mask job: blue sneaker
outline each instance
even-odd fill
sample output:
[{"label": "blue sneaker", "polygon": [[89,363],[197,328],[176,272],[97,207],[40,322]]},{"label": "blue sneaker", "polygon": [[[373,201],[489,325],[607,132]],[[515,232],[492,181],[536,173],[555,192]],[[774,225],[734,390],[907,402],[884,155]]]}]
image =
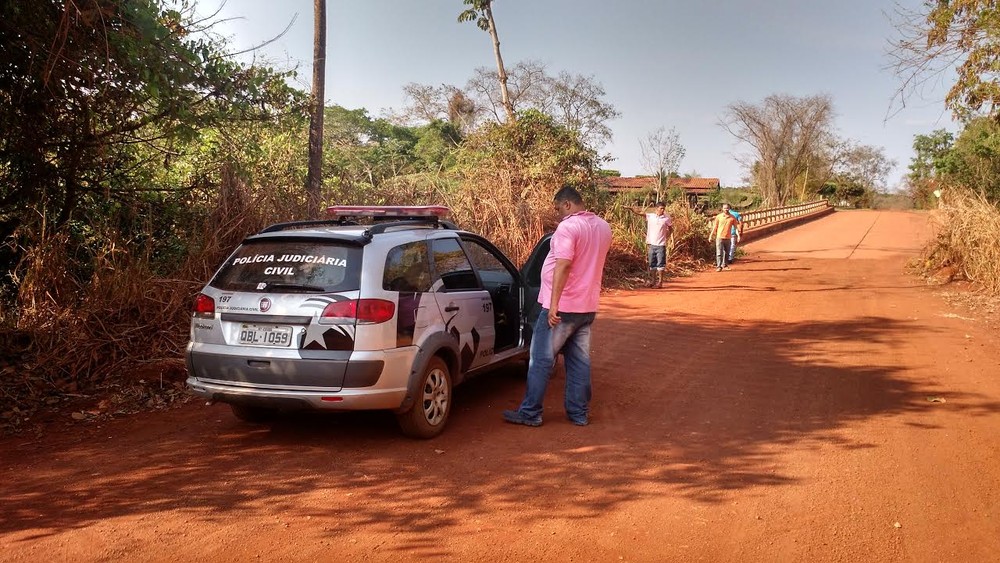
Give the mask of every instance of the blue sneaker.
[{"label": "blue sneaker", "polygon": [[576,419],[567,417],[570,422],[574,425],[579,426],[585,426],[589,425],[589,419],[585,417],[581,419]]},{"label": "blue sneaker", "polygon": [[517,410],[504,410],[502,414],[505,421],[510,423],[523,425],[533,427],[537,427],[542,425],[542,420],[540,416],[535,418],[527,417]]}]

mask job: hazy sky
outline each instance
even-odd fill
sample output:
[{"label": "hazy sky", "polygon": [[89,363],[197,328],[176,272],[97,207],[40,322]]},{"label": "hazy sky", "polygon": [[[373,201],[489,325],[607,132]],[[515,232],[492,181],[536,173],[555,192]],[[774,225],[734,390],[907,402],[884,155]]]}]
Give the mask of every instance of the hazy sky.
[{"label": "hazy sky", "polygon": [[[576,0],[495,0],[494,13],[506,65],[529,59],[543,62],[552,76],[562,71],[594,77],[606,90],[607,98],[622,114],[610,123],[615,138],[604,150],[616,158],[605,166],[628,176],[647,173],[642,167],[638,140],[659,127],[676,128],[687,151],[680,172],[720,178],[724,186],[740,185],[747,174],[734,155],[747,152],[718,123],[727,105],[738,100],[758,102],[770,94],[831,95],[836,111],[835,126],[840,136],[882,147],[898,163],[889,185],[898,183],[912,155],[912,136],[939,128],[955,129],[942,101],[945,88],[937,83],[902,109],[889,107],[899,81],[886,67],[887,42],[894,36],[888,13],[894,9],[895,0]],[[490,37],[473,24],[455,21],[464,6],[461,0],[328,0],[327,103],[352,108],[366,108],[373,117],[405,105],[402,87],[408,83],[464,85],[477,66],[496,68]],[[298,66],[298,85],[308,90],[311,77],[313,3],[309,0],[227,0],[220,16],[233,19],[216,28],[239,48],[257,45],[291,27],[286,34],[255,54],[281,67]],[[215,9],[221,0],[198,0],[201,13]],[[917,6],[920,0],[899,0],[902,5]]]}]

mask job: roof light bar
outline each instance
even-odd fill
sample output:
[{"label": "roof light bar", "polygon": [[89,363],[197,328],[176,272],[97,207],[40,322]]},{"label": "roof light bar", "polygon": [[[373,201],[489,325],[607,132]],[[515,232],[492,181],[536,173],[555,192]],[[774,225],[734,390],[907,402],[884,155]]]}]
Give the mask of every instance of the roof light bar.
[{"label": "roof light bar", "polygon": [[326,211],[330,217],[366,217],[381,218],[404,217],[410,218],[419,217],[430,217],[445,218],[450,212],[449,208],[445,206],[431,205],[433,206],[329,206]]}]

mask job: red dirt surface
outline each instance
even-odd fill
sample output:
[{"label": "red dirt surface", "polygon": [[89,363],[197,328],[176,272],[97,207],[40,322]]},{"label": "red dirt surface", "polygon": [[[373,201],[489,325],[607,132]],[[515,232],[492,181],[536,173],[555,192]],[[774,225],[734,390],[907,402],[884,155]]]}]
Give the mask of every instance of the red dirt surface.
[{"label": "red dirt surface", "polygon": [[436,560],[489,561],[996,561],[1000,552],[1000,373],[996,333],[975,310],[957,310],[903,269],[930,231],[926,214],[852,210],[750,244],[732,270],[671,280],[665,289],[613,292],[604,296],[595,331],[593,424],[573,427],[562,413],[562,375],[553,378],[542,428],[505,425],[499,413],[519,403],[524,379],[513,371],[482,378],[459,388],[448,431],[430,442],[402,438],[391,416],[381,413],[289,417],[270,427],[241,424],[225,406],[193,402],[177,409],[102,422],[54,424],[39,438],[20,436],[0,440],[0,560],[7,561],[333,561]]}]

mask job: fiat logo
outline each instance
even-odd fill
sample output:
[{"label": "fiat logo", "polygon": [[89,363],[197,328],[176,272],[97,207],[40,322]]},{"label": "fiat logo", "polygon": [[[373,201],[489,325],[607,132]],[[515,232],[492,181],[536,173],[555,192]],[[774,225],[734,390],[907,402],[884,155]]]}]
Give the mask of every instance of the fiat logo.
[{"label": "fiat logo", "polygon": [[272,304],[270,299],[265,297],[260,300],[259,304],[259,308],[261,312],[266,312],[270,309]]}]

